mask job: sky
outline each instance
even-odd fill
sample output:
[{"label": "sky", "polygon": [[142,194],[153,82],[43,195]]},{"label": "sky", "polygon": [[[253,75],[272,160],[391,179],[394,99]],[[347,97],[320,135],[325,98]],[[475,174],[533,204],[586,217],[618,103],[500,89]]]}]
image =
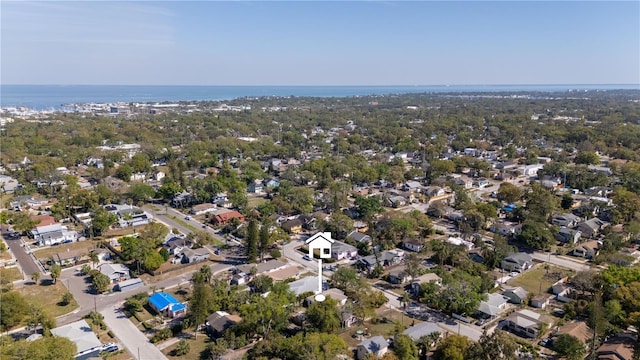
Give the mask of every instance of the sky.
[{"label": "sky", "polygon": [[0,83],[7,84],[181,85],[483,85],[538,84],[640,84],[640,1],[615,2],[577,1],[553,2],[527,1],[413,1],[409,2],[389,1],[326,2],[306,1],[261,2],[83,1],[70,2],[56,1],[36,2],[1,0],[0,5]]}]

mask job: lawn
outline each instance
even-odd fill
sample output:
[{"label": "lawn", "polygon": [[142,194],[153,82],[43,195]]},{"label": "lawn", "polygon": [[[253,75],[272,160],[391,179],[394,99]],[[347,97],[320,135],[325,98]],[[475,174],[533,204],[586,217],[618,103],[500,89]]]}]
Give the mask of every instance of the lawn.
[{"label": "lawn", "polygon": [[539,265],[531,270],[514,278],[509,280],[507,284],[511,286],[518,286],[533,294],[537,294],[541,292],[545,292],[556,282],[562,278],[574,274],[574,272],[570,270],[550,265],[546,270],[544,265]]},{"label": "lawn", "polygon": [[[381,335],[386,338],[393,337],[396,326],[396,323],[401,323],[403,319],[402,315],[399,311],[386,309],[377,310],[376,318],[375,316],[376,321],[369,320],[362,325],[353,326],[345,331],[340,336],[349,347],[355,348],[362,341],[369,337],[358,338],[355,333],[360,330],[367,332],[372,336]],[[420,321],[404,316],[404,328],[410,327],[412,323],[419,323]]]},{"label": "lawn", "polygon": [[66,314],[78,308],[78,305],[74,298],[69,304],[62,306],[58,304],[62,299],[63,294],[67,292],[67,289],[59,280],[57,283],[44,285],[27,285],[17,289],[17,291],[21,293],[29,303],[38,305],[51,316],[56,317]]},{"label": "lawn", "polygon": [[267,201],[267,199],[260,197],[255,197],[257,198],[252,198],[248,200],[248,203],[247,208],[251,208],[250,209],[257,207],[261,205]]},{"label": "lawn", "polygon": [[199,334],[195,340],[192,336],[187,340],[190,346],[190,350],[188,354],[182,356],[178,356],[172,355],[174,349],[178,346],[178,342],[174,343],[161,351],[170,359],[181,360],[190,360],[199,358],[200,354],[204,351],[206,347],[211,341],[209,337],[205,334]]},{"label": "lawn", "polygon": [[17,267],[14,267],[10,268],[0,268],[0,283],[4,284],[23,279],[23,277],[21,273]]},{"label": "lawn", "polygon": [[62,244],[39,250],[34,251],[34,255],[39,259],[48,259],[56,254],[71,251],[86,249],[88,254],[91,250],[97,248],[97,244],[92,241],[88,240],[87,241],[73,242],[66,244]]}]

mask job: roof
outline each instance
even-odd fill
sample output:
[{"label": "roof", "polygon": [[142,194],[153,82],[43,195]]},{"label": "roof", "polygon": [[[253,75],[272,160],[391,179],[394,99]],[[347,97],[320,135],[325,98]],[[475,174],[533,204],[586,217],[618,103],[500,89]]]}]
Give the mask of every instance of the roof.
[{"label": "roof", "polygon": [[361,242],[366,241],[371,239],[369,235],[356,231],[352,231],[354,232],[349,233],[347,237],[352,239],[356,241],[357,242]]},{"label": "roof", "polygon": [[437,282],[441,281],[441,279],[437,274],[433,273],[426,273],[414,279],[413,282],[416,283],[433,282]]},{"label": "roof", "polygon": [[280,281],[288,279],[297,276],[299,272],[300,272],[296,266],[286,266],[286,267],[266,273],[265,275],[269,277],[275,281]]},{"label": "roof", "polygon": [[318,288],[318,278],[315,276],[308,276],[310,277],[305,277],[295,281],[289,283],[289,287],[292,292],[297,296],[306,292],[315,292]]},{"label": "roof", "polygon": [[386,340],[383,336],[378,335],[365,340],[358,344],[358,347],[364,347],[368,352],[372,353],[376,353],[383,349],[387,348],[388,344]]},{"label": "roof", "polygon": [[528,292],[524,289],[520,287],[516,287],[516,288],[505,290],[505,293],[508,292],[513,294],[517,296],[518,298],[522,299],[526,299],[528,296]]},{"label": "roof", "polygon": [[580,321],[576,322],[567,323],[560,327],[557,332],[557,335],[566,334],[576,337],[583,345],[593,336],[586,322]]},{"label": "roof", "polygon": [[509,261],[510,260],[515,262],[521,265],[532,262],[532,257],[526,253],[520,252],[519,253],[515,253],[510,255],[505,258],[505,260]]},{"label": "roof", "polygon": [[540,314],[534,312],[529,310],[524,309],[516,312],[512,313],[507,319],[521,327],[526,328],[539,328],[541,323],[540,318]]},{"label": "roof", "polygon": [[407,335],[416,341],[423,336],[428,335],[432,333],[437,332],[442,334],[444,332],[435,323],[427,321],[428,322],[423,322],[416,325],[410,327],[403,332],[403,334]]},{"label": "roof", "polygon": [[91,328],[85,320],[79,320],[79,321],[55,328],[50,331],[53,335],[67,338],[77,345],[77,354],[96,347],[101,346],[101,343]]},{"label": "roof", "polygon": [[152,295],[148,299],[150,304],[160,311],[170,308],[172,312],[173,311],[178,311],[186,307],[176,299],[170,294],[165,292],[157,292]]},{"label": "roof", "polygon": [[129,268],[122,264],[113,263],[115,264],[107,263],[106,263],[99,266],[100,272],[108,276],[109,276],[116,273],[122,273],[129,274]]},{"label": "roof", "polygon": [[332,245],[332,253],[350,252],[357,251],[357,248],[353,246],[339,241],[335,241]]},{"label": "roof", "polygon": [[58,223],[54,224],[45,226],[38,226],[35,228],[36,232],[40,235],[47,233],[52,232],[62,231],[63,229],[62,225]]},{"label": "roof", "polygon": [[212,314],[206,319],[207,325],[212,329],[219,333],[222,332],[231,326],[241,321],[240,316],[236,315],[232,315],[226,312],[222,311],[217,311]]},{"label": "roof", "polygon": [[240,271],[246,273],[250,273],[252,267],[257,267],[257,275],[265,272],[269,272],[283,268],[289,264],[278,260],[273,259],[268,261],[256,264],[246,264],[238,265],[237,268]]},{"label": "roof", "polygon": [[[609,339],[605,344],[604,344],[597,349],[598,359],[612,359],[631,360],[633,357],[633,350],[635,342],[631,336],[623,335],[619,335]],[[613,356],[609,357],[606,355],[612,355],[616,354],[619,356]]]},{"label": "roof", "polygon": [[342,290],[336,288],[332,288],[325,291],[324,290],[324,295],[328,297],[330,297],[335,300],[339,303],[347,299],[347,297]]}]

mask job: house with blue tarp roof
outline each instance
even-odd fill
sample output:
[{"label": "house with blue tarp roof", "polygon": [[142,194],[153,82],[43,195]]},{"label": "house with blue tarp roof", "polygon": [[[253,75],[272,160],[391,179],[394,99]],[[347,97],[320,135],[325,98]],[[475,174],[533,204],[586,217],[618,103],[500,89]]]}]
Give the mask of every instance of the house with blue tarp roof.
[{"label": "house with blue tarp roof", "polygon": [[148,300],[150,305],[153,309],[159,313],[172,318],[186,314],[186,305],[180,302],[176,299],[172,295],[165,292],[157,292],[150,296]]},{"label": "house with blue tarp roof", "polygon": [[506,205],[508,206],[503,207],[503,210],[507,212],[510,212],[516,209],[516,205],[512,203],[513,204]]}]

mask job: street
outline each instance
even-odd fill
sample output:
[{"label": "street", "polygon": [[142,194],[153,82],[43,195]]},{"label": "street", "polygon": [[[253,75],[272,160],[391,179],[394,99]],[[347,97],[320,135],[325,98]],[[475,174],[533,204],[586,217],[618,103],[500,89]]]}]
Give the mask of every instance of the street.
[{"label": "street", "polygon": [[116,303],[102,310],[101,313],[108,328],[113,331],[120,342],[136,360],[153,360],[168,359],[164,355],[155,345],[151,344],[145,335],[141,332],[136,327],[121,310],[122,303]]},{"label": "street", "polygon": [[591,268],[587,263],[583,263],[578,260],[569,259],[564,257],[549,253],[541,252],[534,252],[530,255],[535,259],[544,262],[546,262],[566,268],[579,272],[580,271],[585,271],[591,269]]},{"label": "street", "polygon": [[32,256],[28,254],[23,246],[26,244],[22,238],[22,237],[15,239],[9,239],[7,232],[2,234],[8,247],[13,254],[17,261],[19,267],[22,271],[24,275],[25,279],[30,279],[31,274],[41,271],[40,267],[36,264]]}]

